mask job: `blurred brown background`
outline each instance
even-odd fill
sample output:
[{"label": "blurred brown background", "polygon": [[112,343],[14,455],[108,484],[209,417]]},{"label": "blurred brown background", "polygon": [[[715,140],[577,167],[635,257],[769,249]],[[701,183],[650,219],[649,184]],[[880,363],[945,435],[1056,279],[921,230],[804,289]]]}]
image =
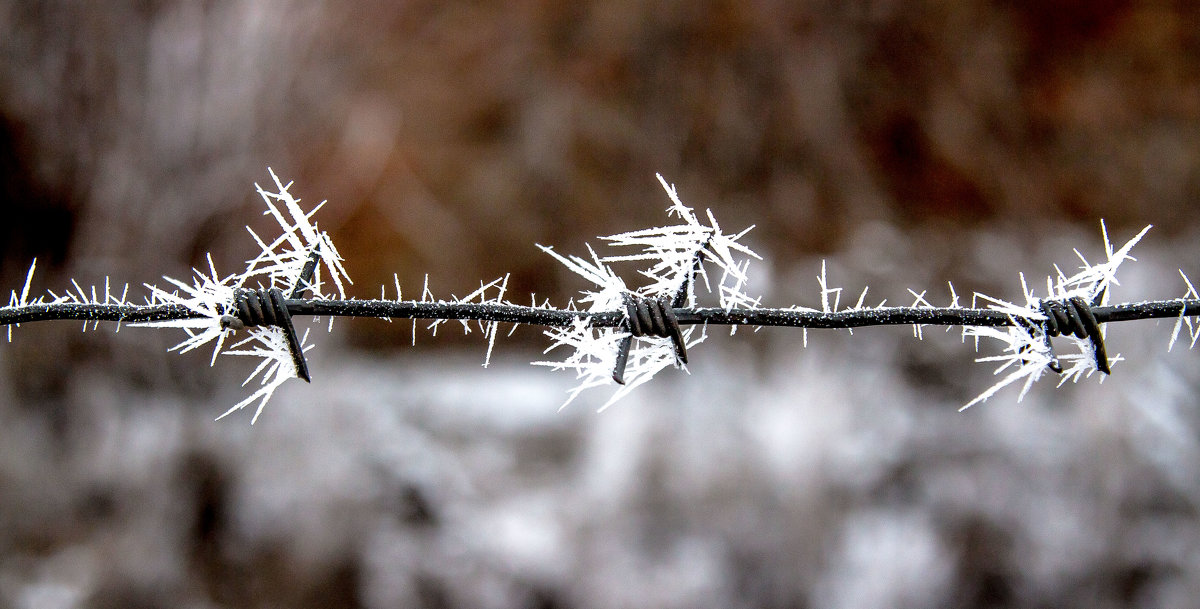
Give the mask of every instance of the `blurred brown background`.
[{"label": "blurred brown background", "polygon": [[[1019,299],[1015,273],[1071,269],[1074,247],[1097,259],[1101,217],[1117,242],[1153,223],[1144,265],[1118,300],[1182,295],[1175,267],[1196,271],[1200,184],[1200,8],[1192,3],[1058,0],[1038,2],[298,2],[278,1],[89,3],[0,0],[0,287],[18,288],[36,256],[36,291],[112,281],[136,287],[213,259],[228,273],[255,252],[243,226],[265,227],[253,187],[272,167],[308,205],[329,199],[318,220],[344,254],[356,297],[371,298],[396,275],[415,294],[427,273],[435,295],[462,294],[509,272],[511,294],[536,293],[560,305],[584,286],[533,245],[579,254],[590,238],[662,223],[667,202],[653,175],[661,172],[689,203],[734,229],[750,225],[766,304],[814,306],[820,257],[850,297],[869,283],[872,301],[908,302],[908,286],[948,302],[944,284]],[[520,330],[497,349],[502,369],[476,374],[476,337],[409,338],[410,325],[359,321],[318,337],[314,388],[291,388],[255,427],[209,420],[237,398],[237,363],[207,369],[204,357],[162,356],[176,338],[157,331],[80,332],[73,324],[25,326],[2,348],[0,491],[0,606],[341,606],[1117,606],[1144,603],[1186,607],[1200,575],[1196,505],[1194,416],[1195,357],[1163,353],[1170,326],[1110,333],[1129,359],[1105,385],[1036,392],[1018,407],[1004,394],[979,415],[952,412],[993,380],[953,334],[918,343],[903,331],[830,336],[803,352],[788,331],[711,338],[716,366],[679,376],[597,418],[585,404],[555,415],[565,380],[523,366],[546,343],[537,331]],[[299,444],[341,465],[317,474],[287,456]]]}]

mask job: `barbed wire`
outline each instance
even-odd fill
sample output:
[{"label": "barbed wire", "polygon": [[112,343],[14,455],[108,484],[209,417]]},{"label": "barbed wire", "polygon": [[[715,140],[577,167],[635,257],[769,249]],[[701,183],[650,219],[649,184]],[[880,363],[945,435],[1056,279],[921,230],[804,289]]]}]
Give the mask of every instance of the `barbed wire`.
[{"label": "barbed wire", "polygon": [[[851,329],[875,326],[907,325],[1005,327],[1019,325],[1010,314],[994,309],[954,307],[908,307],[899,306],[834,312],[824,312],[791,308],[725,309],[717,307],[672,308],[680,325],[716,325],[821,329]],[[627,311],[595,312],[516,305],[382,300],[299,299],[289,298],[284,301],[290,316],[297,316],[497,322],[534,326],[567,327],[583,319],[596,328],[617,328],[626,323]],[[175,320],[201,319],[205,316],[182,305],[165,304],[149,305],[121,304],[59,303],[0,308],[0,326],[47,321],[70,321],[136,323]],[[1200,299],[1179,298],[1089,307],[1098,323],[1200,316]]]},{"label": "barbed wire", "polygon": [[[1121,356],[1109,357],[1101,324],[1176,317],[1172,346],[1186,323],[1193,347],[1200,336],[1200,295],[1180,270],[1188,291],[1181,298],[1116,304],[1106,303],[1119,266],[1150,227],[1115,249],[1102,223],[1106,262],[1092,264],[1076,251],[1083,263],[1078,272],[1047,277],[1045,296],[1036,296],[1021,277],[1024,306],[976,293],[969,308],[961,305],[951,283],[951,306],[936,307],[915,291],[912,306],[865,306],[866,288],[852,307],[840,308],[841,289],[828,286],[823,263],[819,277],[821,308],[768,308],[746,292],[748,260],[759,256],[738,241],[750,228],[733,235],[723,232],[710,211],[706,223],[680,201],[674,188],[658,177],[672,202],[667,214],[680,218],[681,224],[603,237],[612,247],[636,248],[634,253],[601,257],[589,246],[590,260],[541,249],[597,287],[562,309],[543,304],[519,305],[506,300],[507,276],[484,285],[468,296],[447,301],[434,298],[426,282],[419,299],[404,299],[397,279],[395,299],[347,299],[344,286],[350,282],[332,241],[310,219],[321,206],[305,213],[274,173],[275,193],[257,187],[283,234],[269,243],[250,231],[261,250],[243,273],[221,277],[210,259],[208,272],[196,271],[191,284],[165,276],[176,289],[169,291],[153,286],[144,305],[127,302],[128,286],[116,297],[108,285],[86,291],[76,283],[74,292],[29,298],[36,260],[19,295],[14,290],[8,306],[0,307],[0,326],[14,327],[24,323],[73,320],[96,326],[101,322],[184,329],[188,337],[172,349],[184,352],[213,343],[213,361],[220,354],[256,356],[262,360],[246,382],[261,374],[261,387],[222,416],[258,401],[255,420],[276,389],[289,378],[311,379],[305,357],[307,332],[299,337],[291,317],[406,319],[416,320],[427,320],[434,331],[444,322],[477,323],[488,341],[487,365],[501,323],[542,327],[553,342],[546,352],[565,346],[573,351],[564,360],[533,363],[576,373],[579,383],[570,393],[567,404],[586,389],[614,383],[619,386],[606,407],[668,366],[686,367],[689,349],[707,338],[706,329],[715,326],[787,327],[809,329],[852,329],[875,326],[912,325],[918,338],[924,326],[958,326],[966,337],[995,339],[1005,346],[1001,355],[976,358],[982,362],[999,362],[996,374],[1008,373],[963,408],[987,399],[1005,386],[1025,380],[1018,401],[1047,370],[1060,374],[1060,384],[1099,372],[1106,375]],[[610,266],[612,262],[647,262],[640,274],[650,282],[637,289],[629,288]],[[1059,355],[1050,340],[1058,335],[1072,338],[1080,352]],[[700,306],[696,296],[703,287],[720,306]],[[226,339],[239,333],[245,337],[225,350]]]}]

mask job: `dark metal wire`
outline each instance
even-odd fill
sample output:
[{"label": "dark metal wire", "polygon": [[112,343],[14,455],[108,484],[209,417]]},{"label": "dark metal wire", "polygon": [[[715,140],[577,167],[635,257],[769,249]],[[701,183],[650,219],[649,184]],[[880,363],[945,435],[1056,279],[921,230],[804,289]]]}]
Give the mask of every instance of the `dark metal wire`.
[{"label": "dark metal wire", "polygon": [[[375,300],[286,299],[251,289],[255,296],[246,296],[249,312],[244,320],[240,314],[227,313],[249,328],[248,320],[267,322],[268,310],[277,322],[298,315],[353,317],[495,321],[549,327],[566,327],[584,318],[595,328],[628,326],[631,335],[625,339],[632,342],[632,319],[636,318],[643,335],[671,337],[676,343],[678,357],[685,362],[686,352],[674,333],[680,326],[697,324],[836,329],[915,324],[922,325],[1000,327],[1031,323],[1027,320],[998,310],[954,307],[890,307],[832,312],[774,308],[740,309],[672,307],[654,299],[643,299],[650,324],[643,324],[641,308],[598,313],[503,304],[494,304]],[[1051,314],[1047,315],[1045,335],[1073,335],[1091,339],[1098,369],[1108,373],[1108,364],[1099,324],[1126,321],[1200,316],[1200,299],[1173,299],[1103,306],[1078,302],[1042,301]],[[140,322],[193,319],[205,316],[180,305],[154,305],[57,303],[0,308],[0,326],[39,321],[66,320]],[[298,370],[308,371],[297,340],[291,343]],[[262,310],[261,318],[254,311],[251,301]],[[629,356],[627,347],[617,355]],[[296,337],[293,326],[288,339]]]},{"label": "dark metal wire", "polygon": [[[673,311],[680,325],[706,324],[819,329],[848,329],[874,326],[909,325],[1003,327],[1018,324],[1008,313],[996,310],[958,307],[888,307],[831,312],[786,308],[726,309],[715,307],[677,308]],[[284,299],[291,317],[299,315],[404,319],[499,321],[508,323],[552,327],[566,327],[581,319],[587,319],[593,327],[619,327],[624,321],[627,311],[593,312],[514,305],[382,300]],[[129,323],[202,318],[206,316],[177,304],[135,305],[124,304],[59,303],[0,308],[0,326],[43,321],[108,321]],[[1200,299],[1172,299],[1091,307],[1098,324],[1139,320],[1200,316]]]},{"label": "dark metal wire", "polygon": [[687,361],[686,345],[676,311],[683,311],[697,274],[701,270],[705,257],[705,251],[711,240],[711,235],[695,252],[691,266],[672,297],[663,296],[656,300],[644,297],[634,292],[627,292],[623,296],[626,311],[619,325],[629,331],[630,335],[623,337],[618,345],[612,378],[618,384],[625,384],[624,375],[633,338],[647,336],[668,337],[672,339],[677,366],[685,365]]},{"label": "dark metal wire", "polygon": [[237,330],[260,326],[274,326],[282,329],[288,342],[289,348],[298,376],[308,382],[312,381],[303,352],[302,346],[289,312],[287,302],[279,288],[259,289],[237,289],[233,306],[229,312],[220,319],[221,326],[226,329]]}]

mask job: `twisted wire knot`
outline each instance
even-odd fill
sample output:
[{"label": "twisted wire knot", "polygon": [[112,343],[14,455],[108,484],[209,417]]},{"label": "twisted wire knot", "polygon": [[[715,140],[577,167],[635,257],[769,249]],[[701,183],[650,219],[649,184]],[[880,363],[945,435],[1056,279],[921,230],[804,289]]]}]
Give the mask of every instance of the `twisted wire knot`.
[{"label": "twisted wire knot", "polygon": [[284,318],[290,318],[290,314],[287,310],[282,293],[278,288],[262,289],[239,288],[235,292],[235,296],[232,306],[226,315],[221,316],[221,324],[223,328],[238,330],[261,326],[279,326]]},{"label": "twisted wire knot", "polygon": [[629,331],[630,335],[624,338],[619,345],[613,376],[614,381],[624,385],[624,374],[633,337],[641,337],[652,336],[672,339],[674,347],[677,365],[687,364],[686,346],[678,319],[675,314],[673,299],[665,296],[655,299],[645,297],[635,293],[626,293],[624,297],[626,309],[625,316],[621,326]]},{"label": "twisted wire knot", "polygon": [[254,289],[240,288],[235,291],[235,297],[231,307],[220,319],[221,328],[235,330],[263,326],[274,326],[282,329],[288,342],[289,350],[299,378],[311,383],[311,379],[300,341],[296,331],[282,291],[275,287],[268,289]]},{"label": "twisted wire knot", "polygon": [[[281,328],[288,342],[289,349],[298,377],[308,382],[312,382],[303,351],[302,346],[291,318],[283,292],[277,288],[273,287],[268,289],[238,288],[235,292],[234,299],[220,319],[221,328],[229,330],[239,330],[261,326],[272,326]],[[291,292],[291,299],[301,298],[305,292],[312,288],[312,279],[320,258],[320,252],[314,247],[310,253]]]},{"label": "twisted wire knot", "polygon": [[[1050,348],[1050,338],[1054,336],[1065,336],[1072,335],[1080,339],[1087,339],[1091,342],[1096,368],[1105,374],[1111,374],[1103,336],[1092,310],[1092,306],[1081,297],[1075,296],[1062,300],[1042,300],[1038,308],[1047,319],[1041,324],[1047,347]],[[1061,364],[1051,350],[1052,358],[1048,367],[1058,373],[1063,371]],[[1098,302],[1102,295],[1097,295]]]}]

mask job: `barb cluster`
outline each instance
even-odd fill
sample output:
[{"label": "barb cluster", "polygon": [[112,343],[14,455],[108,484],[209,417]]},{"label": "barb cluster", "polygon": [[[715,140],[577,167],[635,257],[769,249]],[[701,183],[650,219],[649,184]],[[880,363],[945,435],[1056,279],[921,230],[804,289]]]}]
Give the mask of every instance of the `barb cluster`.
[{"label": "barb cluster", "polygon": [[686,343],[677,317],[674,312],[674,304],[666,298],[650,299],[634,294],[626,296],[626,316],[621,328],[630,333],[620,341],[612,379],[617,383],[624,385],[624,374],[633,338],[651,336],[671,339],[675,353],[676,365],[681,366],[687,363]]},{"label": "barb cluster", "polygon": [[[911,306],[865,305],[866,287],[852,306],[841,308],[842,288],[829,286],[823,262],[819,277],[820,307],[764,308],[747,290],[750,261],[761,258],[740,241],[751,228],[726,234],[709,210],[702,217],[682,203],[674,187],[658,176],[671,204],[666,211],[675,224],[600,238],[612,252],[603,256],[587,245],[587,257],[564,255],[547,246],[537,246],[592,285],[561,309],[534,298],[528,307],[506,301],[508,276],[484,284],[467,296],[435,299],[426,280],[419,300],[405,300],[397,279],[395,299],[359,300],[346,298],[345,287],[351,283],[333,242],[311,219],[324,203],[307,212],[272,171],[273,190],[257,189],[281,234],[268,241],[249,231],[259,250],[241,273],[220,276],[209,256],[207,270],[194,270],[190,283],[166,276],[167,290],[151,285],[144,304],[130,304],[126,285],[117,296],[106,278],[103,289],[86,290],[77,283],[63,295],[30,296],[36,261],[31,266],[24,285],[0,311],[0,325],[7,325],[11,342],[12,328],[26,322],[60,319],[84,320],[84,329],[106,320],[146,327],[180,328],[187,335],[171,350],[185,352],[212,344],[211,364],[221,354],[255,357],[260,361],[243,384],[259,379],[255,390],[218,419],[255,403],[254,422],[278,387],[292,377],[311,380],[305,356],[308,333],[298,334],[292,318],[297,315],[316,315],[341,316],[413,319],[414,345],[417,319],[431,320],[427,328],[435,333],[444,322],[457,319],[468,333],[474,321],[488,342],[484,365],[489,363],[500,323],[541,325],[552,342],[545,352],[565,351],[564,358],[533,363],[574,373],[577,380],[563,407],[588,389],[616,385],[604,409],[669,366],[686,369],[689,352],[706,339],[708,326],[787,326],[808,329],[911,324],[918,339],[926,325],[961,326],[964,337],[997,341],[1003,352],[975,360],[997,363],[998,381],[962,408],[984,401],[1008,385],[1020,382],[1019,401],[1048,370],[1060,375],[1059,385],[1099,372],[1106,376],[1121,356],[1108,356],[1103,327],[1106,322],[1177,317],[1169,346],[1173,346],[1186,325],[1193,347],[1200,336],[1200,298],[1187,276],[1180,272],[1188,289],[1182,298],[1120,305],[1107,304],[1118,268],[1150,227],[1115,249],[1102,222],[1106,260],[1092,265],[1078,252],[1080,268],[1070,276],[1056,266],[1042,297],[1035,294],[1020,275],[1024,305],[976,293],[969,308],[961,305],[952,284],[948,307],[933,306],[922,292],[910,291],[914,299]],[[614,265],[638,265],[638,285],[627,284]],[[1056,353],[1051,338],[1064,336],[1075,344],[1076,352]],[[236,333],[243,336],[226,348],[226,340]],[[703,298],[716,306],[700,307]]]}]

